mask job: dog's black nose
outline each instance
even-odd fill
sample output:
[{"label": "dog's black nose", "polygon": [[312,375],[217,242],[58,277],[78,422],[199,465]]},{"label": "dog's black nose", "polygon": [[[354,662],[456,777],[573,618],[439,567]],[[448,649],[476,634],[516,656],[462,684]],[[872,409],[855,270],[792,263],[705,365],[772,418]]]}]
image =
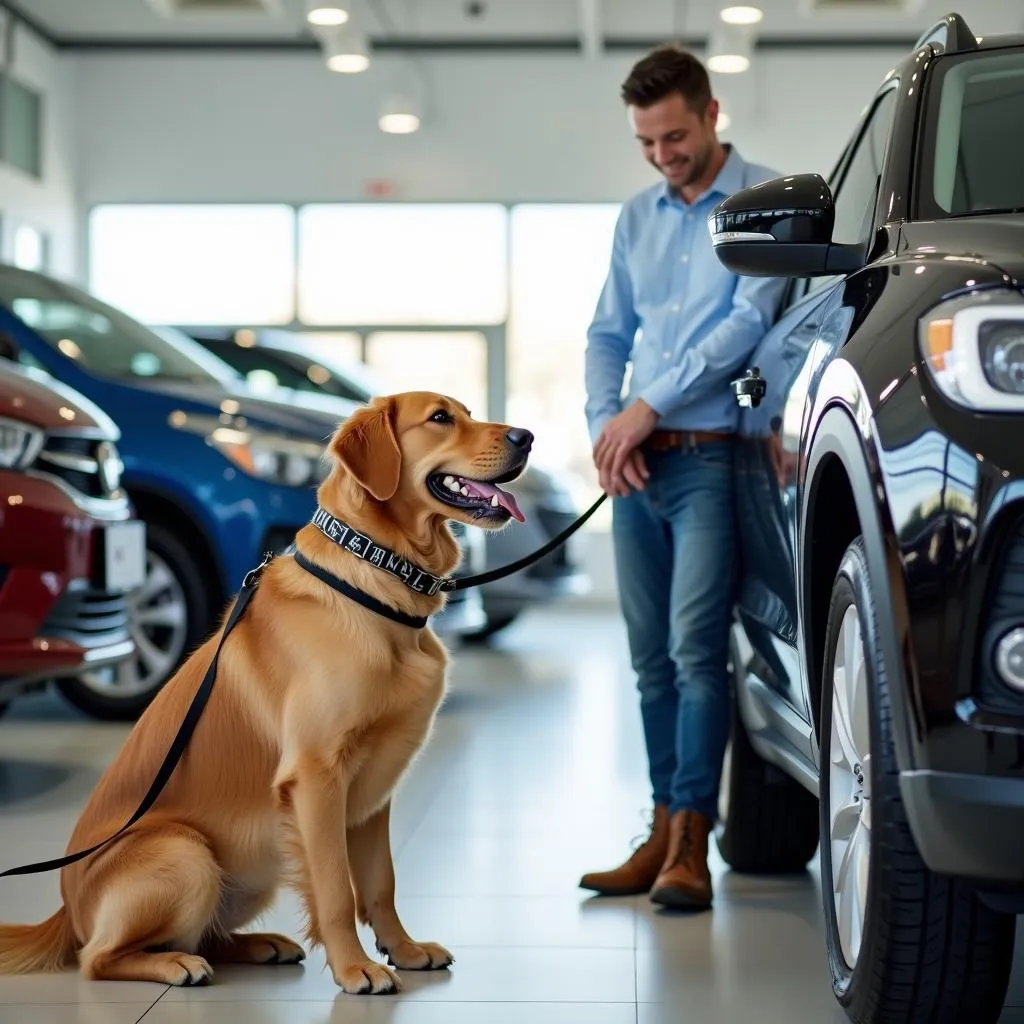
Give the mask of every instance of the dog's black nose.
[{"label": "dog's black nose", "polygon": [[512,428],[507,431],[506,436],[507,440],[513,447],[529,450],[534,439],[534,435],[528,430],[520,428]]}]

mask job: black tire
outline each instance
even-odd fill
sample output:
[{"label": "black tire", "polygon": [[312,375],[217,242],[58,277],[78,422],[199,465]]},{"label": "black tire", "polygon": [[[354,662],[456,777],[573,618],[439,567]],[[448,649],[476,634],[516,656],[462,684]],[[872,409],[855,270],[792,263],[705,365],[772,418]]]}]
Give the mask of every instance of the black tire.
[{"label": "black tire", "polygon": [[[958,1024],[994,1024],[1000,1017],[1011,971],[1015,934],[1015,915],[999,914],[980,901],[967,883],[931,873],[921,859],[910,830],[900,794],[892,734],[890,694],[878,636],[877,615],[862,538],[857,538],[847,548],[834,584],[827,627],[821,715],[821,879],[827,951],[835,996],[854,1024]],[[868,879],[859,953],[851,971],[842,949],[833,894],[830,830],[830,775],[833,676],[836,644],[844,614],[852,604],[858,612],[864,647],[870,753],[870,833]]]},{"label": "black tire", "polygon": [[[722,858],[735,871],[752,874],[791,874],[805,871],[818,846],[818,801],[808,790],[779,768],[761,758],[751,744],[734,698],[730,742],[727,749],[722,791],[724,803],[722,818],[716,833],[716,840]],[[741,684],[735,650],[732,655],[733,677],[737,686]]]},{"label": "black tire", "polygon": [[210,593],[199,564],[183,543],[169,530],[157,522],[147,523],[147,565],[155,556],[169,568],[184,597],[185,605],[185,628],[181,642],[175,645],[176,656],[170,668],[152,680],[152,685],[142,692],[123,695],[102,693],[81,678],[66,678],[58,680],[58,685],[65,698],[76,707],[96,719],[114,721],[133,721],[139,717],[180,664],[208,635],[212,627]]}]

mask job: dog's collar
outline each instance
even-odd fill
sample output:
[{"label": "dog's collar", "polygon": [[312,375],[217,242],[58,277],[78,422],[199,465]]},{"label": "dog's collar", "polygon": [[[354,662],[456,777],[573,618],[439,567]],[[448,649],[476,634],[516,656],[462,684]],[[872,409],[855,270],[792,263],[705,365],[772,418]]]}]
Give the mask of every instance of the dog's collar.
[{"label": "dog's collar", "polygon": [[407,614],[380,601],[371,595],[351,585],[303,556],[297,549],[291,553],[298,565],[340,593],[364,607],[396,623],[418,629],[424,628],[429,620],[426,616],[415,616]]},{"label": "dog's collar", "polygon": [[399,580],[416,593],[431,596],[441,591],[454,589],[454,581],[450,578],[437,576],[409,561],[343,522],[318,505],[311,522],[331,541],[370,564]]}]

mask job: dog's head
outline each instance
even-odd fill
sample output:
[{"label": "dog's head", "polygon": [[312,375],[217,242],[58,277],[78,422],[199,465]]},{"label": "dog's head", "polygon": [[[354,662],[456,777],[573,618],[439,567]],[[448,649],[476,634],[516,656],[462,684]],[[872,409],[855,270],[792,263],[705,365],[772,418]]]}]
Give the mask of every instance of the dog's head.
[{"label": "dog's head", "polygon": [[526,465],[534,437],[529,431],[502,424],[474,420],[464,405],[447,396],[426,392],[411,392],[378,398],[358,410],[339,427],[329,447],[337,468],[374,500],[487,528],[503,527],[510,519],[525,520],[513,496],[498,486],[519,477]]}]

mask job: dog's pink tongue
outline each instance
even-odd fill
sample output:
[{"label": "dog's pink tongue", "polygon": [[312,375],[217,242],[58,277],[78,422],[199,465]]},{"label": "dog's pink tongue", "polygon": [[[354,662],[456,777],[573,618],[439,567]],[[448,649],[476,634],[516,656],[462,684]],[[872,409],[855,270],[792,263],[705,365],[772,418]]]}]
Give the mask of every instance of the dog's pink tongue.
[{"label": "dog's pink tongue", "polygon": [[525,517],[521,511],[513,495],[494,485],[479,481],[465,480],[464,484],[471,495],[490,500],[497,494],[499,504],[504,508],[519,522],[525,522]]}]

